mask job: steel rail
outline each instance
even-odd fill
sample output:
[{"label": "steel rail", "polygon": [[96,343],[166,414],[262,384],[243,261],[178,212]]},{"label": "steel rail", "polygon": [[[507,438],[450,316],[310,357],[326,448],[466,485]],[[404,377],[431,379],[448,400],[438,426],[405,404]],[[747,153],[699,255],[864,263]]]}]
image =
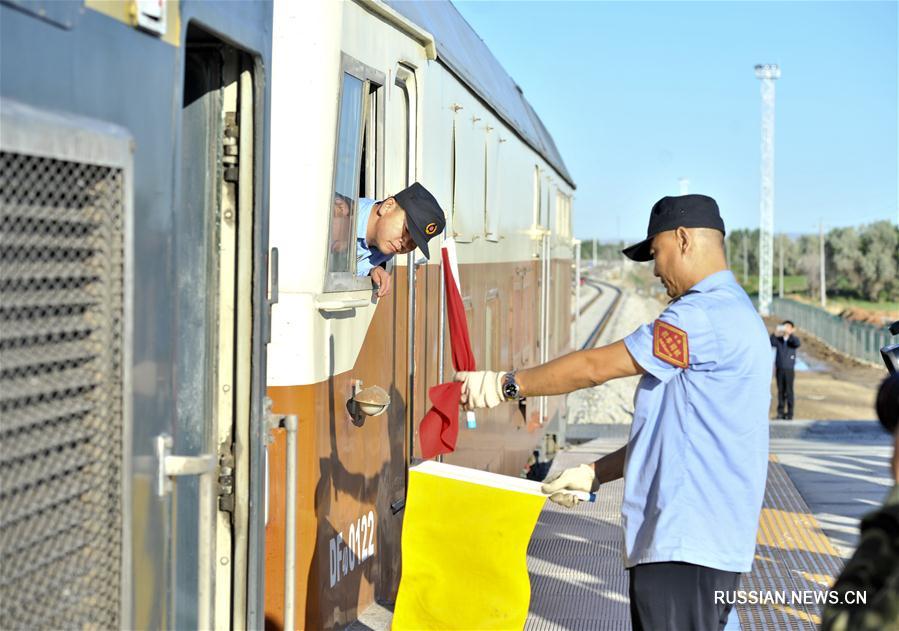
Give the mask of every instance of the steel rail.
[{"label": "steel rail", "polygon": [[601,291],[600,283],[614,291],[615,295],[609,307],[605,312],[581,349],[582,350],[593,348],[611,318],[621,299],[622,292],[619,288],[612,285],[598,282],[588,279],[584,282]]}]

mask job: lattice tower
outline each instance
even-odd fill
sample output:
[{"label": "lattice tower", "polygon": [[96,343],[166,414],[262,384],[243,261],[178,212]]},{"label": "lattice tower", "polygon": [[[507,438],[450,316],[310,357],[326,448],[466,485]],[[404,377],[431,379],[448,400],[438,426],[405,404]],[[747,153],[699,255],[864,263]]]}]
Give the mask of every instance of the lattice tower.
[{"label": "lattice tower", "polygon": [[774,131],[775,109],[775,81],[782,74],[777,64],[761,64],[755,66],[755,75],[761,82],[762,117],[761,122],[761,172],[759,266],[759,313],[764,316],[769,316],[773,290],[773,235],[774,213]]}]

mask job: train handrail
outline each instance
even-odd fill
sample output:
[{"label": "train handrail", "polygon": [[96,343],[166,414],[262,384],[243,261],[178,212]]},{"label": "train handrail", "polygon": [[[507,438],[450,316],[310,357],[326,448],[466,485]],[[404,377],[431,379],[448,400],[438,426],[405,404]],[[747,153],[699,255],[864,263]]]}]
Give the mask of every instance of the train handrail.
[{"label": "train handrail", "polygon": [[284,609],[284,629],[294,629],[295,613],[296,546],[297,470],[297,439],[298,419],[297,415],[289,415],[284,418],[284,425],[287,436],[286,483],[285,546],[285,559],[284,570],[285,574]]}]

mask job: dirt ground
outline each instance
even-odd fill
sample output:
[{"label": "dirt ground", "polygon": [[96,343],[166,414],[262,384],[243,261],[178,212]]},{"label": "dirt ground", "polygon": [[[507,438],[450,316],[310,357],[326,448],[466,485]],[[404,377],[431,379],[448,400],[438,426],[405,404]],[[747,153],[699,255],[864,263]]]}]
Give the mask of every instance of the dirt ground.
[{"label": "dirt ground", "polygon": [[[794,384],[795,406],[794,419],[833,420],[876,420],[874,405],[878,386],[886,375],[886,368],[875,368],[851,359],[829,349],[821,343],[799,329],[797,333],[802,343],[799,356],[812,369],[808,371],[797,371]],[[777,396],[776,386],[772,378],[772,394],[771,417],[775,417]],[[766,318],[766,324],[771,332],[778,321],[772,318]]]}]

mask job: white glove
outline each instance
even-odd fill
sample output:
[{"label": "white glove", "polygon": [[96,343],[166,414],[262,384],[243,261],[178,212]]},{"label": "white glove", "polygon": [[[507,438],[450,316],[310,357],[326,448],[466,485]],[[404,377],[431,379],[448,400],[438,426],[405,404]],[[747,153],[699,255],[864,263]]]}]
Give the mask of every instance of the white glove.
[{"label": "white glove", "polygon": [[505,400],[502,390],[504,373],[489,371],[476,371],[472,372],[458,372],[454,380],[462,382],[461,403],[466,410],[471,410],[475,408],[493,408]]},{"label": "white glove", "polygon": [[550,500],[567,508],[572,508],[582,500],[571,493],[565,493],[564,490],[583,491],[589,493],[595,491],[594,485],[598,486],[593,466],[584,463],[574,468],[570,468],[550,476],[545,481],[541,488],[543,493],[550,495]]}]

